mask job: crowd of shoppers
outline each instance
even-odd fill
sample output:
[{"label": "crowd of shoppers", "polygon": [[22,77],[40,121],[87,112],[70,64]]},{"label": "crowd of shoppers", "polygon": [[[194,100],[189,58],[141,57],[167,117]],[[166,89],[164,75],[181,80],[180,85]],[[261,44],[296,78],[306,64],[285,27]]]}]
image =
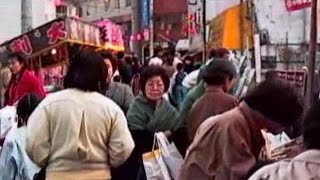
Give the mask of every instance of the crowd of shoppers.
[{"label": "crowd of shoppers", "polygon": [[[274,73],[267,73],[266,80],[256,85],[241,99],[230,94],[238,75],[234,64],[228,60],[230,52],[222,48],[212,50],[208,61],[201,65],[190,55],[183,56],[170,52],[159,52],[141,65],[135,55],[130,54],[106,52],[99,53],[89,50],[82,50],[72,56],[64,81],[63,90],[46,96],[41,83],[28,69],[25,57],[17,53],[10,55],[11,79],[6,89],[5,105],[17,105],[18,129],[10,132],[5,141],[0,156],[0,177],[10,177],[9,179],[75,179],[88,179],[143,180],[147,178],[143,163],[142,154],[153,150],[155,132],[164,132],[168,139],[174,142],[184,159],[178,180],[197,179],[201,180],[212,179],[220,180],[229,179],[302,179],[320,176],[316,169],[319,165],[317,157],[319,149],[316,137],[319,135],[319,102],[303,117],[304,108],[299,93],[287,82],[281,79]],[[299,121],[303,122],[303,140],[307,151],[292,159],[278,162],[270,165],[275,159],[260,159],[265,145],[261,130],[276,134],[297,125]]]}]

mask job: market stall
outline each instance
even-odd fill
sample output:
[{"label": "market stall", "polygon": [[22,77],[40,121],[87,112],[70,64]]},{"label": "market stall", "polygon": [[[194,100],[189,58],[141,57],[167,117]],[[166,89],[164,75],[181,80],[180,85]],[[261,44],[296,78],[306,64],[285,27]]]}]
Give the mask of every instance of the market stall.
[{"label": "market stall", "polygon": [[[28,58],[27,64],[30,70],[31,70],[42,80],[44,85],[48,91],[52,91],[52,87],[61,83],[65,73],[68,62],[72,55],[73,54],[84,48],[89,48],[98,51],[104,51],[108,50],[115,51],[123,51],[124,49],[121,30],[104,24],[104,29],[101,28],[100,23],[96,24],[85,22],[75,18],[66,17],[56,19],[41,26],[6,42],[0,45],[0,62],[6,66],[8,63],[8,55],[13,52],[20,52],[26,55]],[[107,32],[109,39],[104,38],[106,32]],[[117,33],[116,39],[111,37],[116,33]]]}]

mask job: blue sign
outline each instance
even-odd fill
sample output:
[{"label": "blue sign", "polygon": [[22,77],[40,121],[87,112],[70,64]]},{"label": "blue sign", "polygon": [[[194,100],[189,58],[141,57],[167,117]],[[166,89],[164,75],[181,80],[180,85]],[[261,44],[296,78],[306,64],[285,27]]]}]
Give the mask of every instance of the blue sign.
[{"label": "blue sign", "polygon": [[144,28],[148,28],[150,24],[150,0],[142,0],[141,5],[141,11],[142,19],[141,17],[142,21],[142,27]]}]

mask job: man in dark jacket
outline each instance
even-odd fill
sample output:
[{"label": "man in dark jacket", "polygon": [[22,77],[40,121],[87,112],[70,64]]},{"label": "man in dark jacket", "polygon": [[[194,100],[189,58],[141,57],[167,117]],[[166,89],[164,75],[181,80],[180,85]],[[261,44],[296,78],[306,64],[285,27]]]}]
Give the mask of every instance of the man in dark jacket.
[{"label": "man in dark jacket", "polygon": [[223,60],[214,60],[211,65],[205,67],[202,74],[202,78],[206,86],[205,92],[198,101],[195,102],[187,119],[189,139],[192,143],[192,141],[200,124],[208,118],[225,112],[237,106],[238,102],[237,98],[233,96],[228,94],[234,83],[237,74],[236,70],[234,66],[231,62]]}]

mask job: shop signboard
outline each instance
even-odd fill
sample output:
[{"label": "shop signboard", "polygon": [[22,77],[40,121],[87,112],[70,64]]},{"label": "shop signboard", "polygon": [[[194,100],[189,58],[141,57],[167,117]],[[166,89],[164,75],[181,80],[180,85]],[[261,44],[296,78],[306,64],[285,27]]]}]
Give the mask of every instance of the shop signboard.
[{"label": "shop signboard", "polygon": [[125,51],[124,44],[122,31],[120,26],[107,19],[102,19],[104,20],[96,21],[93,23],[102,29],[103,27],[103,29],[106,34],[104,41],[104,46],[108,49],[119,51]]},{"label": "shop signboard", "polygon": [[98,46],[101,44],[99,37],[100,33],[98,26],[93,25],[73,18],[63,17],[64,18],[59,18],[45,24],[33,30],[7,41],[0,45],[0,63],[7,63],[9,53],[20,52],[24,54],[28,57],[41,53],[50,49],[56,46],[60,43],[69,41],[81,44],[90,44]]},{"label": "shop signboard", "polygon": [[311,7],[311,0],[285,0],[285,3],[287,11],[292,12],[290,11],[295,11],[310,7]]},{"label": "shop signboard", "polygon": [[142,5],[141,9],[142,13],[141,12],[142,26],[144,28],[149,28],[150,22],[150,0],[142,0],[141,7]]},{"label": "shop signboard", "polygon": [[297,90],[303,94],[304,94],[306,82],[306,73],[305,71],[301,71],[283,70],[276,70],[277,73],[280,78],[285,80],[287,81],[295,87],[297,88]]}]

